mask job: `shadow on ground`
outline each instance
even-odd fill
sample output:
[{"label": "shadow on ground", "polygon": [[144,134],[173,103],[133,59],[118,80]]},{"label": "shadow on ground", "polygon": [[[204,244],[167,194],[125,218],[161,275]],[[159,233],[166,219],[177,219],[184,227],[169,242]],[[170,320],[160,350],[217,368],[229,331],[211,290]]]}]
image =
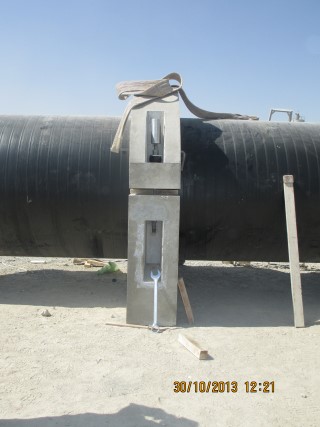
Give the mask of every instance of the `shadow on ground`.
[{"label": "shadow on ground", "polygon": [[0,300],[2,304],[32,305],[37,306],[82,308],[105,307],[109,308],[126,306],[126,275],[120,271],[102,275],[97,275],[97,270],[85,271],[70,271],[55,269],[44,269],[0,276]]},{"label": "shadow on ground", "polygon": [[[257,327],[280,326],[293,326],[293,313],[289,271],[249,267],[182,266],[179,273],[184,279],[188,292],[195,319],[195,326]],[[126,306],[126,274],[119,272],[98,276],[95,271],[82,271],[48,270],[44,269],[0,276],[0,304],[11,304],[56,307],[71,307],[82,308],[104,307],[109,308]],[[302,283],[306,326],[320,324],[320,272],[314,272],[302,273]],[[186,318],[180,297],[178,297],[178,325],[187,327]]]},{"label": "shadow on ground", "polygon": [[[293,312],[289,270],[285,271],[273,270],[266,268],[242,267],[222,267],[182,266],[179,273],[184,279],[194,314],[196,326],[262,327],[275,326],[293,326]],[[320,272],[308,272],[301,275],[306,326],[320,324]],[[186,317],[179,297],[178,323],[186,326]]]},{"label": "shadow on ground", "polygon": [[161,409],[148,407],[141,405],[131,404],[124,408],[117,413],[113,414],[99,414],[89,413],[73,415],[66,415],[55,417],[46,417],[31,419],[22,419],[0,420],[0,427],[76,427],[117,427],[121,426],[126,427],[134,427],[167,426],[178,427],[182,426],[187,427],[197,427],[198,423],[182,417],[180,418],[170,414]]}]

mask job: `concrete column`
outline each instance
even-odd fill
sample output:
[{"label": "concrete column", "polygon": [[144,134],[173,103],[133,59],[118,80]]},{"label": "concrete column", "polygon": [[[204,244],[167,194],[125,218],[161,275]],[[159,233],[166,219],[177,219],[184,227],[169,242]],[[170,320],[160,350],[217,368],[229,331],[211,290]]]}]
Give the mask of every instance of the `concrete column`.
[{"label": "concrete column", "polygon": [[181,169],[180,120],[177,94],[173,95],[133,110],[131,114],[129,168],[129,184],[131,191],[129,198],[128,239],[127,319],[127,323],[152,325],[153,321],[154,295],[154,283],[150,276],[152,271],[160,270],[161,276],[158,285],[158,326],[171,326],[176,325],[178,265],[180,198],[177,192],[180,188]]}]

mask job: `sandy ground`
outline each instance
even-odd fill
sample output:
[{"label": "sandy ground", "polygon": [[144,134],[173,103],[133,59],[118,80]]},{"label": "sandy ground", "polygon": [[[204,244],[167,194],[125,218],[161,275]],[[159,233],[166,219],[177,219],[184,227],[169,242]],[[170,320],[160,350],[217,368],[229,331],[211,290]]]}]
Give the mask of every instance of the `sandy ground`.
[{"label": "sandy ground", "polygon": [[[73,426],[82,427],[119,426],[209,426],[320,426],[320,420],[320,339],[320,265],[308,265],[302,276],[305,316],[307,325],[305,329],[294,329],[288,266],[255,263],[250,267],[238,267],[206,262],[190,262],[181,268],[194,312],[195,326],[188,327],[182,304],[179,297],[178,325],[181,329],[168,330],[159,335],[146,330],[108,326],[105,322],[123,322],[125,318],[126,290],[126,262],[119,262],[121,272],[100,276],[96,274],[97,269],[86,269],[82,266],[74,266],[71,259],[46,259],[46,264],[33,264],[30,258],[1,257],[0,262],[0,316],[1,326],[0,349],[0,427],[34,427]],[[238,381],[237,393],[195,393],[195,381]],[[210,360],[200,361],[179,344],[177,339],[180,332],[192,337],[209,350]],[[275,381],[275,393],[246,393],[245,381]],[[193,382],[189,393],[174,393],[174,381]],[[50,310],[51,318],[40,315],[44,309]]]}]

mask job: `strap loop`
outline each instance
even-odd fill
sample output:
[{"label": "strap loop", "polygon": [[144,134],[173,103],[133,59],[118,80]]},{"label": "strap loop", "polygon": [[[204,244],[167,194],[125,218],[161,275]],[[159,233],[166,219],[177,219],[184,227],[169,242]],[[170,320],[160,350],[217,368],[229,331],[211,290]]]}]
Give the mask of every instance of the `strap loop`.
[{"label": "strap loop", "polygon": [[[206,120],[230,119],[243,120],[258,120],[258,118],[254,116],[250,116],[228,113],[217,113],[204,110],[197,107],[190,101],[182,88],[182,77],[177,73],[173,72],[159,80],[135,81],[129,81],[121,82],[116,85],[117,95],[120,100],[125,100],[132,95],[134,96],[130,103],[128,104],[122,117],[113,142],[111,149],[112,152],[119,153],[120,148],[125,125],[132,109],[142,105],[144,105],[154,101],[154,100],[164,98],[174,93],[180,93],[182,99],[189,110],[192,113],[198,118]],[[169,80],[174,80],[179,83],[176,85],[171,85]]]}]

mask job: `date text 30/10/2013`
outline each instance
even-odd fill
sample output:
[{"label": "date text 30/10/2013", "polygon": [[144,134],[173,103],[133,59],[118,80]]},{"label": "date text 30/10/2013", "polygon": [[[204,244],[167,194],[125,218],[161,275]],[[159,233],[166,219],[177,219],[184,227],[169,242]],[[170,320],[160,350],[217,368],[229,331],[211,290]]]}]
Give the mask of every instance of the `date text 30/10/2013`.
[{"label": "date text 30/10/2013", "polygon": [[243,383],[236,381],[176,381],[172,384],[174,385],[173,391],[176,393],[189,393],[193,392],[198,393],[236,393],[240,391],[243,391],[247,393],[275,393],[275,381],[247,381]]}]

